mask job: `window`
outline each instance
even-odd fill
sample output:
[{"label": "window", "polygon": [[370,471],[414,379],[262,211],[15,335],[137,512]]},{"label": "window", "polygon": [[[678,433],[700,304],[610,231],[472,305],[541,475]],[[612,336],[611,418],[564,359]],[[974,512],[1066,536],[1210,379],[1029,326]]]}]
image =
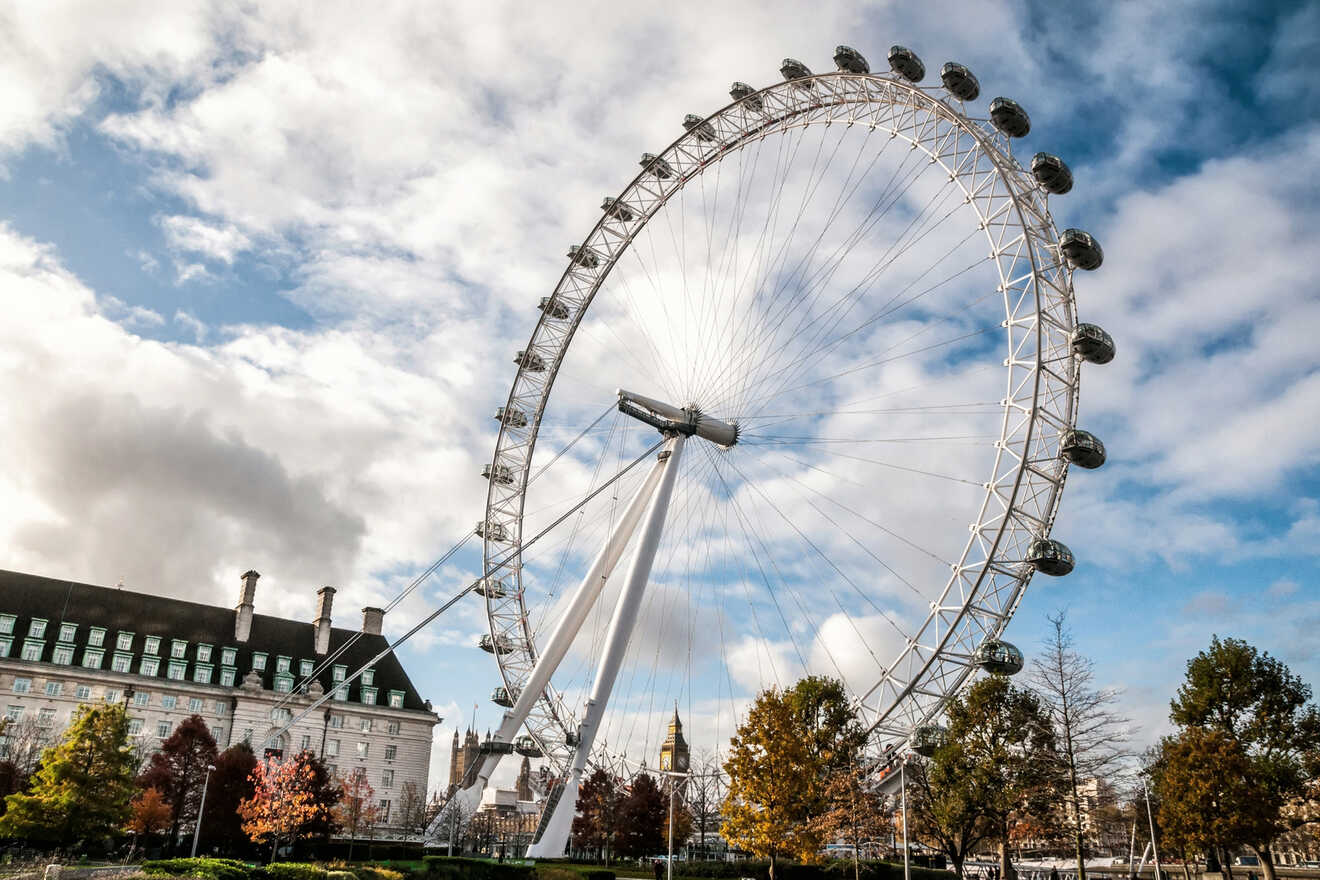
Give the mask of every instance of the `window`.
[{"label": "window", "polygon": [[62,623],[60,627],[59,637],[59,641],[64,642],[74,642],[76,635],[77,625],[72,623]]},{"label": "window", "polygon": [[207,644],[198,644],[196,651],[196,660],[200,662],[209,663],[212,657],[212,646]]},{"label": "window", "polygon": [[171,641],[170,657],[176,659],[181,659],[185,657],[188,643],[184,640],[176,640]]},{"label": "window", "polygon": [[366,705],[376,705],[377,689],[373,687],[360,687],[360,698],[362,703]]},{"label": "window", "polygon": [[73,660],[74,652],[74,647],[71,645],[58,645],[53,649],[52,662],[58,665],[71,665]]},{"label": "window", "polygon": [[0,657],[8,657],[12,647],[12,639],[7,637],[2,637],[0,640]]},{"label": "window", "polygon": [[12,635],[14,631],[16,616],[12,614],[0,614],[0,634]]},{"label": "window", "polygon": [[15,677],[12,688],[13,692],[19,694],[25,694],[31,692],[32,678],[20,677]]},{"label": "window", "polygon": [[48,727],[54,725],[55,715],[55,708],[42,708],[39,710],[38,723],[39,725]]},{"label": "window", "polygon": [[387,725],[387,732],[391,735],[396,735],[400,733],[401,727],[401,723],[396,720],[390,720]]},{"label": "window", "polygon": [[311,746],[311,739],[310,735],[302,735],[300,741],[300,750],[305,751],[310,750]]},{"label": "window", "polygon": [[171,660],[168,665],[167,676],[170,680],[183,681],[186,677],[186,662]]},{"label": "window", "polygon": [[140,674],[147,676],[157,676],[159,669],[159,659],[155,657],[143,657],[140,662]]},{"label": "window", "polygon": [[274,690],[279,693],[287,693],[291,692],[293,685],[293,677],[289,675],[276,675],[274,679]]},{"label": "window", "polygon": [[31,638],[40,639],[44,638],[45,632],[47,625],[47,620],[35,618],[30,621],[29,629],[27,635]]},{"label": "window", "polygon": [[16,722],[22,719],[24,711],[24,707],[20,705],[8,705],[5,715],[5,719],[12,722]]},{"label": "window", "polygon": [[174,709],[177,704],[177,696],[170,694],[162,695],[161,702],[162,708],[169,710]]},{"label": "window", "polygon": [[291,666],[291,658],[286,656],[278,656],[276,660],[276,665],[275,669],[276,673],[289,673]]},{"label": "window", "polygon": [[159,721],[156,730],[156,735],[161,738],[166,738],[170,735],[171,729],[170,725],[168,721]]},{"label": "window", "polygon": [[116,652],[112,658],[112,671],[122,673],[126,673],[130,671],[132,659],[132,654]]},{"label": "window", "polygon": [[340,740],[336,739],[328,739],[326,746],[326,756],[338,756],[340,748]]},{"label": "window", "polygon": [[250,746],[252,740],[253,732],[252,728],[248,728],[244,730],[242,741],[246,743]]},{"label": "window", "polygon": [[116,643],[116,650],[123,651],[131,651],[134,633],[130,632],[120,631],[117,636]]},{"label": "window", "polygon": [[143,719],[134,718],[129,721],[128,733],[132,736],[136,736],[141,735],[143,727]]},{"label": "window", "polygon": [[369,742],[359,741],[357,744],[357,756],[360,758],[366,758],[369,754]]},{"label": "window", "polygon": [[277,707],[270,710],[269,716],[272,721],[277,723],[290,721],[292,714],[292,709],[285,707]]},{"label": "window", "polygon": [[25,639],[21,653],[21,659],[31,661],[40,661],[44,650],[44,641],[32,639]]},{"label": "window", "polygon": [[79,700],[88,700],[91,696],[91,690],[89,686],[85,685],[77,685],[75,688],[75,698]]},{"label": "window", "polygon": [[221,654],[221,664],[227,666],[236,666],[236,649],[227,647],[222,649]]},{"label": "window", "polygon": [[106,689],[103,696],[103,700],[108,703],[114,703],[119,701],[121,692],[116,689]]},{"label": "window", "polygon": [[102,627],[90,627],[87,644],[92,647],[99,647],[103,646],[106,629]]},{"label": "window", "polygon": [[392,787],[394,780],[394,769],[383,769],[381,779],[383,788],[388,788]]},{"label": "window", "polygon": [[384,756],[386,760],[395,760],[397,755],[397,746],[392,744],[385,746],[385,751]]},{"label": "window", "polygon": [[331,716],[329,726],[334,729],[342,729],[344,725],[345,716],[336,714]]},{"label": "window", "polygon": [[194,665],[194,674],[193,678],[194,682],[204,684],[210,684],[212,680],[213,668],[210,664],[201,664],[199,663]]},{"label": "window", "polygon": [[389,821],[391,802],[387,799],[379,800],[380,816],[380,822],[385,823]]},{"label": "window", "polygon": [[252,656],[252,668],[256,671],[265,671],[267,662],[267,654],[260,652],[254,652]]},{"label": "window", "polygon": [[188,704],[189,711],[195,714],[203,711],[204,706],[204,702],[201,698],[191,697]]},{"label": "window", "polygon": [[62,695],[63,689],[63,682],[48,680],[45,685],[45,692],[46,696],[55,697]]},{"label": "window", "polygon": [[142,691],[137,691],[134,693],[133,702],[136,707],[144,707],[149,706],[151,696],[150,692]]},{"label": "window", "polygon": [[311,676],[314,671],[314,661],[305,659],[302,659],[300,663],[299,673],[301,677],[306,678]]},{"label": "window", "polygon": [[335,689],[333,698],[338,701],[347,701],[349,696],[349,685],[341,685]]},{"label": "window", "polygon": [[[392,690],[388,694],[388,705],[393,708],[403,708],[404,700],[404,691]],[[391,722],[393,723],[397,725],[397,722]]]},{"label": "window", "polygon": [[344,681],[346,677],[346,665],[334,665],[332,668],[332,680],[336,683]]},{"label": "window", "polygon": [[216,725],[211,728],[213,739],[218,743],[223,742],[224,733],[225,729],[223,725]]},{"label": "window", "polygon": [[88,648],[84,649],[82,666],[85,668],[96,669],[101,669],[104,651]]},{"label": "window", "polygon": [[370,686],[374,684],[374,668],[370,668],[363,671],[361,677],[361,684]]},{"label": "window", "polygon": [[223,716],[223,715],[227,714],[228,708],[228,704],[225,702],[217,699],[214,703],[214,710],[215,714]]},{"label": "window", "polygon": [[327,769],[329,775],[332,779],[338,775],[338,768],[337,764],[328,764]]},{"label": "window", "polygon": [[232,668],[222,668],[220,678],[220,684],[226,687],[230,687],[234,686],[236,678],[236,670]]},{"label": "window", "polygon": [[147,636],[144,641],[143,653],[154,655],[159,654],[161,638],[157,636]]},{"label": "window", "polygon": [[360,730],[363,732],[371,732],[373,725],[373,719],[364,717],[360,719]]}]

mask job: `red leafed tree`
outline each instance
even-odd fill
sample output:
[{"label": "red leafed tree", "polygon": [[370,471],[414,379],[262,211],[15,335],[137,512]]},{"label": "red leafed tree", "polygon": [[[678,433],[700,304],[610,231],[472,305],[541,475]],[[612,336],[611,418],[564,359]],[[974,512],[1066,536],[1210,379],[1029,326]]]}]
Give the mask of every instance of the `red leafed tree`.
[{"label": "red leafed tree", "polygon": [[270,843],[272,862],[282,841],[294,842],[320,825],[325,807],[319,795],[316,772],[310,761],[301,760],[301,755],[296,759],[280,762],[269,760],[258,763],[252,773],[253,795],[240,803],[238,810],[243,819],[242,828],[255,843]]},{"label": "red leafed tree", "polygon": [[367,780],[364,768],[357,768],[347,779],[342,781],[343,797],[336,809],[334,815],[344,834],[349,835],[348,861],[352,860],[353,848],[357,838],[363,834],[373,834],[382,817],[381,807],[374,797],[374,790]]},{"label": "red leafed tree", "polygon": [[149,764],[138,778],[138,784],[144,789],[156,789],[171,809],[170,844],[177,845],[181,827],[187,827],[195,823],[208,767],[214,765],[218,756],[217,746],[203,718],[193,714],[181,722],[151,757]]}]

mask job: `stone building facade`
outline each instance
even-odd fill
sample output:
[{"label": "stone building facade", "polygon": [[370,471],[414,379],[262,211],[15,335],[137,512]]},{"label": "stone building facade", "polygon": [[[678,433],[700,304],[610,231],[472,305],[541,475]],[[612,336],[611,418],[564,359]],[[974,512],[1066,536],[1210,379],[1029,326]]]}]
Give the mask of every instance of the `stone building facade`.
[{"label": "stone building facade", "polygon": [[[210,605],[0,570],[0,705],[13,730],[46,730],[55,739],[80,703],[123,702],[129,711],[131,740],[144,760],[189,715],[203,717],[220,749],[245,740],[259,756],[285,757],[309,749],[342,778],[364,773],[385,815],[376,839],[405,832],[405,806],[425,801],[433,728],[441,720],[417,691],[395,655],[388,653],[358,680],[345,684],[347,677],[386,648],[382,609],[365,608],[359,629],[332,626],[333,587],[318,590],[317,617],[311,623],[255,614],[258,572],[244,572],[234,611]],[[334,697],[287,730],[282,729],[328,690]],[[5,757],[16,744],[0,736],[0,757]]]}]

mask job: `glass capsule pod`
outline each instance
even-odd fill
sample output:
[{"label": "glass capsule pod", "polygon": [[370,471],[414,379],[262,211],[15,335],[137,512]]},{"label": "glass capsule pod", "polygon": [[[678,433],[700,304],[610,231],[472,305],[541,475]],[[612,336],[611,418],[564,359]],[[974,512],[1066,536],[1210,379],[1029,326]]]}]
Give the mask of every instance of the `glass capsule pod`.
[{"label": "glass capsule pod", "polygon": [[711,123],[704,121],[703,118],[695,114],[687,114],[683,121],[684,128],[691,133],[698,139],[704,142],[710,142],[715,140],[715,131]]},{"label": "glass capsule pod", "polygon": [[573,245],[569,247],[567,254],[571,262],[583,267],[593,269],[597,268],[599,264],[599,259],[597,254],[591,248],[577,245]]},{"label": "glass capsule pod", "polygon": [[537,307],[549,317],[559,320],[567,320],[570,315],[569,308],[552,297],[542,297]]},{"label": "glass capsule pod", "polygon": [[975,656],[975,662],[982,669],[995,675],[1015,675],[1024,668],[1024,658],[1022,652],[1010,642],[989,638],[978,647]]},{"label": "glass capsule pod", "polygon": [[1025,110],[1013,100],[1003,97],[997,97],[990,104],[990,118],[996,128],[1009,137],[1022,137],[1028,134],[1030,130],[1030,119]]},{"label": "glass capsule pod", "polygon": [[484,754],[496,754],[505,755],[514,752],[514,745],[510,743],[489,739],[479,743],[479,751]]},{"label": "glass capsule pod", "polygon": [[858,74],[865,74],[870,73],[869,63],[861,53],[849,46],[841,45],[836,48],[833,59],[838,69],[843,72]]},{"label": "glass capsule pod", "polygon": [[529,735],[522,735],[515,740],[514,747],[518,754],[531,758],[538,758],[543,756],[543,752],[534,738]]},{"label": "glass capsule pod", "polygon": [[478,645],[480,649],[488,653],[493,653],[506,654],[512,652],[513,648],[509,641],[506,637],[493,638],[488,632],[480,637]]},{"label": "glass capsule pod", "polygon": [[520,410],[512,407],[499,407],[495,415],[495,419],[505,425],[522,428],[527,426],[528,422],[526,414]]},{"label": "glass capsule pod", "polygon": [[1048,192],[1054,194],[1064,194],[1070,191],[1073,185],[1073,176],[1069,167],[1060,157],[1044,152],[1039,152],[1032,158],[1031,169],[1033,176],[1039,185]]},{"label": "glass capsule pod", "polygon": [[507,543],[509,539],[508,535],[502,524],[483,520],[477,523],[474,530],[478,536],[498,543]]},{"label": "glass capsule pod", "polygon": [[1060,251],[1075,267],[1090,271],[1099,268],[1103,261],[1103,252],[1100,245],[1093,236],[1082,230],[1074,228],[1068,228],[1063,233],[1059,241]]},{"label": "glass capsule pod", "polygon": [[659,179],[668,179],[673,176],[672,168],[667,161],[651,153],[644,153],[641,158],[639,164],[645,169],[656,175]]},{"label": "glass capsule pod", "polygon": [[1098,364],[1107,364],[1115,357],[1116,347],[1111,335],[1097,325],[1088,323],[1079,323],[1073,332],[1071,340],[1071,346],[1074,353],[1080,355],[1085,361]]},{"label": "glass capsule pod", "polygon": [[620,201],[613,197],[606,196],[602,201],[601,208],[607,215],[626,222],[630,221],[634,218],[634,214],[627,204]]},{"label": "glass capsule pod", "polygon": [[520,350],[516,354],[514,362],[526,370],[532,372],[544,372],[546,368],[545,360],[534,352],[524,350]]},{"label": "glass capsule pod", "polygon": [[976,100],[980,93],[979,81],[966,66],[955,62],[946,62],[941,69],[941,79],[946,89],[957,98],[964,101]]},{"label": "glass capsule pod", "polygon": [[1060,541],[1047,538],[1036,538],[1029,547],[1026,561],[1034,567],[1036,571],[1051,576],[1063,576],[1073,571],[1075,564],[1075,558],[1071,550]]},{"label": "glass capsule pod", "polygon": [[781,66],[780,71],[785,80],[797,80],[806,78],[812,75],[811,71],[805,64],[792,58],[785,58]]},{"label": "glass capsule pod", "polygon": [[575,731],[568,731],[565,735],[565,745],[571,748],[576,748],[580,741],[579,734]]},{"label": "glass capsule pod", "polygon": [[741,101],[747,106],[756,111],[760,111],[764,108],[762,99],[754,94],[756,90],[751,86],[741,81],[732,83],[729,94],[734,100]]},{"label": "glass capsule pod", "polygon": [[484,464],[482,470],[482,476],[487,479],[501,485],[511,485],[513,482],[513,474],[511,469],[506,465],[498,465]]},{"label": "glass capsule pod", "polygon": [[890,48],[887,58],[891,69],[900,76],[909,81],[915,83],[921,82],[925,75],[925,68],[923,63],[913,51],[900,45],[895,45]]},{"label": "glass capsule pod", "polygon": [[518,695],[517,689],[510,690],[504,687],[496,687],[492,693],[491,700],[498,705],[507,708],[512,708]]},{"label": "glass capsule pod", "polygon": [[1103,465],[1107,459],[1104,444],[1092,433],[1078,429],[1071,429],[1063,434],[1060,445],[1061,454],[1070,462],[1086,469],[1096,469]]},{"label": "glass capsule pod", "polygon": [[493,577],[486,577],[476,582],[474,588],[474,592],[484,597],[495,599],[504,599],[507,595],[507,587],[502,579]]},{"label": "glass capsule pod", "polygon": [[916,728],[911,741],[911,749],[918,754],[927,758],[932,757],[943,744],[947,735],[946,729],[937,725],[924,725]]}]

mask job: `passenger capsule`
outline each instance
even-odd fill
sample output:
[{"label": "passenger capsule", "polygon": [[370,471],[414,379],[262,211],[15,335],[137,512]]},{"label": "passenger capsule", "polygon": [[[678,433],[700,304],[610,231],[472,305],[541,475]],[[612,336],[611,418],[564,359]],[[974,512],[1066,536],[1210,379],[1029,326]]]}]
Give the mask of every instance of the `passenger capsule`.
[{"label": "passenger capsule", "polygon": [[508,535],[503,525],[497,522],[479,521],[474,530],[477,535],[485,539],[499,543],[507,543],[509,539]]},{"label": "passenger capsule", "polygon": [[492,693],[491,700],[498,705],[507,708],[512,708],[516,699],[515,694],[510,692],[510,690],[504,687],[496,687]]},{"label": "passenger capsule", "polygon": [[763,108],[763,103],[760,97],[754,94],[757,91],[751,86],[742,82],[734,82],[730,89],[730,95],[734,100],[741,101],[747,106],[756,111],[761,111]]},{"label": "passenger capsule", "polygon": [[569,308],[552,297],[542,297],[537,307],[549,317],[559,320],[567,320],[570,315]]},{"label": "passenger capsule", "polygon": [[869,64],[864,56],[856,50],[848,46],[841,45],[836,48],[834,56],[835,64],[840,71],[855,74],[870,74]]},{"label": "passenger capsule", "polygon": [[601,208],[607,215],[625,222],[631,221],[634,217],[633,212],[627,204],[618,200],[613,197],[604,197]]},{"label": "passenger capsule", "polygon": [[[781,66],[780,71],[781,75],[787,80],[797,80],[807,78],[812,76],[810,69],[804,64],[792,58],[785,58]],[[809,83],[804,86],[810,87]]]},{"label": "passenger capsule", "polygon": [[684,128],[691,133],[698,139],[705,142],[709,142],[714,141],[716,136],[714,128],[710,123],[703,120],[703,118],[694,114],[687,114],[684,119],[683,124]]},{"label": "passenger capsule", "polygon": [[1073,333],[1071,339],[1071,346],[1074,353],[1080,355],[1085,361],[1098,364],[1107,364],[1115,357],[1116,347],[1111,336],[1098,325],[1087,323],[1079,323]]},{"label": "passenger capsule", "polygon": [[1094,435],[1081,429],[1072,429],[1063,434],[1060,445],[1061,454],[1072,463],[1087,469],[1096,469],[1103,465],[1107,459],[1104,444]]},{"label": "passenger capsule", "polygon": [[544,359],[534,352],[521,350],[516,353],[514,362],[529,372],[545,372],[546,366]]},{"label": "passenger capsule", "polygon": [[488,633],[482,635],[479,640],[478,645],[480,649],[488,653],[493,653],[506,654],[512,652],[513,648],[512,645],[506,637],[500,636],[497,640]]},{"label": "passenger capsule", "polygon": [[923,63],[913,51],[900,45],[894,45],[889,49],[888,58],[891,69],[900,76],[914,83],[920,82],[925,77],[925,68]]},{"label": "passenger capsule", "polygon": [[648,153],[644,153],[639,163],[643,168],[654,174],[661,179],[668,179],[673,176],[672,167],[663,159],[653,154]]},{"label": "passenger capsule", "polygon": [[931,758],[944,743],[947,735],[946,729],[937,725],[923,725],[915,730],[911,742],[911,750],[924,757]]},{"label": "passenger capsule", "polygon": [[1070,169],[1064,161],[1057,156],[1043,152],[1038,152],[1033,158],[1031,164],[1031,171],[1038,184],[1049,193],[1056,194],[1064,194],[1070,191],[1073,185],[1073,177]]},{"label": "passenger capsule", "polygon": [[1087,270],[1097,269],[1103,263],[1103,252],[1098,242],[1087,232],[1072,227],[1064,231],[1059,242],[1060,251],[1075,267]]},{"label": "passenger capsule", "polygon": [[1013,643],[989,638],[979,646],[975,654],[975,662],[982,669],[995,675],[1015,675],[1024,668],[1024,658],[1022,653]]},{"label": "passenger capsule", "polygon": [[990,109],[991,120],[995,127],[1009,137],[1022,137],[1028,134],[1030,130],[1030,122],[1029,117],[1025,110],[1013,100],[1003,97],[998,97],[991,102]]},{"label": "passenger capsule", "polygon": [[477,594],[487,598],[498,599],[504,599],[507,595],[507,587],[502,579],[494,577],[487,577],[477,581],[474,586],[474,590]]},{"label": "passenger capsule", "polygon": [[585,268],[594,269],[599,266],[599,256],[589,247],[573,245],[568,248],[567,255],[572,263],[581,266]]},{"label": "passenger capsule", "polygon": [[564,739],[565,741],[565,745],[571,748],[576,748],[580,741],[579,734],[575,731],[568,731],[565,735]]},{"label": "passenger capsule", "polygon": [[946,62],[941,69],[941,79],[946,89],[956,97],[964,101],[975,100],[980,95],[979,81],[966,66],[955,62]]},{"label": "passenger capsule", "polygon": [[538,758],[543,756],[543,752],[534,738],[529,735],[524,735],[517,738],[514,743],[514,748],[518,754],[531,758]]},{"label": "passenger capsule", "polygon": [[528,426],[528,420],[526,415],[523,411],[510,407],[499,407],[495,415],[495,419],[505,425],[515,427],[522,428]]},{"label": "passenger capsule", "polygon": [[[483,754],[497,754],[504,755],[511,754],[514,750],[514,744],[490,739],[487,739],[479,744],[479,751]],[[506,705],[500,702],[493,695],[491,698],[501,705]]]},{"label": "passenger capsule", "polygon": [[1075,558],[1069,548],[1061,542],[1047,538],[1036,538],[1029,547],[1026,561],[1041,573],[1052,576],[1063,576],[1073,571],[1075,564]]},{"label": "passenger capsule", "polygon": [[485,464],[482,469],[482,476],[492,482],[502,485],[512,485],[513,481],[513,474],[511,469],[507,465],[499,464],[495,465]]}]

